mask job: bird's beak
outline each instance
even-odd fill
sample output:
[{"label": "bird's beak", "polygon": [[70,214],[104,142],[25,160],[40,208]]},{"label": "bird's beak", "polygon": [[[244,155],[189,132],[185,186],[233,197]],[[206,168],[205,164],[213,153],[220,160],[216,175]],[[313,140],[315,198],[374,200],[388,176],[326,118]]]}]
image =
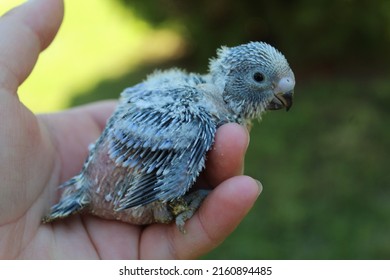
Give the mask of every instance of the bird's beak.
[{"label": "bird's beak", "polygon": [[267,107],[267,110],[277,110],[285,108],[287,112],[291,107],[293,103],[293,96],[294,92],[292,90],[284,93],[278,93],[274,94],[274,98],[271,101]]}]

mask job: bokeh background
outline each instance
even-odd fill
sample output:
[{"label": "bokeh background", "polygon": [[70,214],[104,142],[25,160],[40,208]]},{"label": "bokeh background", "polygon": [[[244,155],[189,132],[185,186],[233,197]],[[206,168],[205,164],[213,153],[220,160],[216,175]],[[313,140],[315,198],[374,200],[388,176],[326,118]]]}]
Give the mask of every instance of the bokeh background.
[{"label": "bokeh background", "polygon": [[[220,45],[232,46],[250,41],[267,41],[284,53],[295,73],[297,82],[295,104],[289,113],[278,111],[268,113],[260,124],[256,124],[251,132],[251,143],[246,159],[246,173],[262,181],[265,189],[254,208],[232,235],[219,247],[203,258],[210,259],[390,259],[390,169],[389,154],[390,134],[389,130],[390,90],[390,0],[302,0],[252,1],[216,0],[212,1],[148,0],[65,0],[66,12],[63,25],[53,45],[43,53],[33,74],[20,89],[21,100],[36,113],[56,111],[102,99],[117,98],[122,89],[140,82],[155,68],[163,69],[175,66],[198,72],[207,72],[208,60]],[[23,1],[1,0],[0,8],[1,13]]]}]

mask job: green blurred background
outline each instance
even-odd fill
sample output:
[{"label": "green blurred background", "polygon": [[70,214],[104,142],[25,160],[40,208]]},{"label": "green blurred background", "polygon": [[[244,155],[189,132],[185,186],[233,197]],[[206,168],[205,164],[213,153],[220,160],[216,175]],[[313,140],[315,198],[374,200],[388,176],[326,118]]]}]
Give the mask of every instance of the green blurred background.
[{"label": "green blurred background", "polygon": [[[53,45],[43,53],[33,74],[20,89],[21,100],[35,112],[50,112],[106,98],[117,98],[122,89],[139,82],[154,69],[178,66],[190,71],[207,72],[208,58],[215,56],[215,49],[221,45],[231,46],[252,41],[267,41],[284,53],[295,73],[297,82],[295,104],[290,112],[270,112],[252,129],[250,146],[246,159],[246,174],[256,177],[264,184],[264,190],[254,208],[232,235],[219,247],[204,258],[211,259],[390,259],[390,165],[388,161],[390,137],[389,127],[390,87],[389,71],[390,55],[390,1],[384,0],[252,1],[216,0],[212,1],[148,0],[89,0],[77,1],[65,0],[66,12],[64,23]],[[3,0],[0,6],[0,13],[23,1]]]}]

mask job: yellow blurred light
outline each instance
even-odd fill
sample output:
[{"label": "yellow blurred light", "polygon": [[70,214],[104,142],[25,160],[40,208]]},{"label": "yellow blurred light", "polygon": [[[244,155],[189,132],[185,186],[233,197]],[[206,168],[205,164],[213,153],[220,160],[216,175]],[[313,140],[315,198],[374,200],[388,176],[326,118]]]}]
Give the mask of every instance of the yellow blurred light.
[{"label": "yellow blurred light", "polygon": [[[182,40],[178,34],[168,29],[155,29],[143,20],[136,17],[129,8],[124,7],[119,1],[105,0],[85,0],[81,1],[65,0],[65,12],[64,21],[56,38],[50,47],[42,53],[32,74],[19,89],[19,95],[22,102],[34,112],[49,112],[67,108],[77,94],[91,90],[102,80],[116,78],[134,69],[142,63],[153,61],[162,61],[178,54],[182,45]],[[25,1],[1,1],[0,14]]]}]

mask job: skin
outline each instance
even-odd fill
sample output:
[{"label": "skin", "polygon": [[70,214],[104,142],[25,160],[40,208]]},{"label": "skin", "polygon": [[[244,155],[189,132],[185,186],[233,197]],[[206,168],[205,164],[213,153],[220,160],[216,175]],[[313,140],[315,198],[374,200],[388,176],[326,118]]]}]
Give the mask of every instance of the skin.
[{"label": "skin", "polygon": [[116,102],[108,101],[95,103],[53,114],[35,115],[19,101],[17,93],[18,88],[30,74],[41,51],[50,45],[61,23],[63,15],[63,0],[32,0],[0,17],[0,178],[0,258],[7,259],[21,258],[50,259],[182,259],[196,258],[208,252],[220,244],[237,226],[251,208],[262,189],[261,184],[252,178],[242,175],[244,155],[249,142],[249,137],[246,129],[236,124],[226,124],[218,130],[214,149],[210,152],[206,170],[198,180],[217,186],[206,199],[197,213],[186,224],[187,234],[181,234],[174,224],[167,225],[155,224],[148,226],[136,226],[115,221],[105,220],[96,217],[75,215],[67,219],[49,224],[42,224],[41,219],[48,210],[58,199],[57,185],[79,172],[88,152],[87,148],[100,134],[108,117],[113,112]]}]

